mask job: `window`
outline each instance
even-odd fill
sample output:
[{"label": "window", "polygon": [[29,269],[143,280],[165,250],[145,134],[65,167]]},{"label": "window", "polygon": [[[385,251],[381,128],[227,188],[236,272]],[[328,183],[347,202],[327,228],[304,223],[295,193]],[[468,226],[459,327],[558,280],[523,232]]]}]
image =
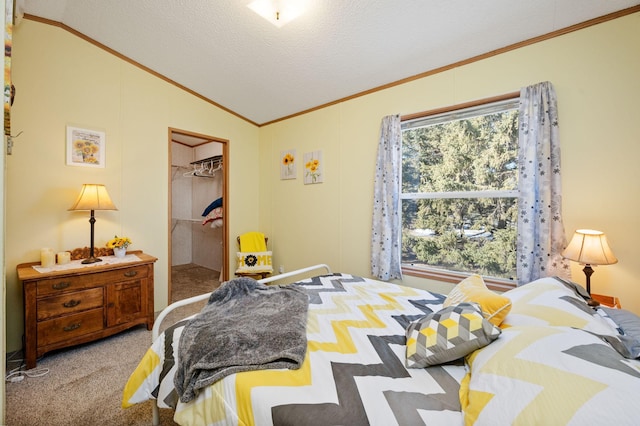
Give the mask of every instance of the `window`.
[{"label": "window", "polygon": [[516,248],[518,205],[518,166],[518,99],[510,99],[406,121],[402,122],[402,258],[403,268],[449,273],[478,273],[485,276],[513,280],[516,276]]}]

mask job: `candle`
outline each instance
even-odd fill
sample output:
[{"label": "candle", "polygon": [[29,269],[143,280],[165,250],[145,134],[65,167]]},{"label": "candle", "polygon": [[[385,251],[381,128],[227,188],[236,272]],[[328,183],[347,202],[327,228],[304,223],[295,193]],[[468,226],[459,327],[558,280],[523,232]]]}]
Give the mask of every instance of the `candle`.
[{"label": "candle", "polygon": [[55,257],[54,252],[52,249],[48,248],[44,248],[42,249],[41,250],[41,266],[44,267],[50,267],[54,265],[55,263]]},{"label": "candle", "polygon": [[57,263],[60,265],[66,264],[70,262],[71,258],[71,254],[72,253],[64,251],[66,252],[61,252],[57,253]]}]

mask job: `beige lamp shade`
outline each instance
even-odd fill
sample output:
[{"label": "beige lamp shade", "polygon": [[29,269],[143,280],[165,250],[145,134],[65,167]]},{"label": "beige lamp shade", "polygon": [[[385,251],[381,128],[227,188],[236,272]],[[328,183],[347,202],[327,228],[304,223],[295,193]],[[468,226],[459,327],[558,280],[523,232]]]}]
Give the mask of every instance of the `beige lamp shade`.
[{"label": "beige lamp shade", "polygon": [[604,233],[599,231],[586,229],[580,229],[575,232],[573,237],[569,244],[561,255],[566,258],[583,264],[592,265],[605,265],[614,264],[618,262],[609,245],[606,237]]},{"label": "beige lamp shade", "polygon": [[80,194],[75,202],[68,210],[117,210],[116,206],[113,203],[104,185],[100,184],[83,184]]}]

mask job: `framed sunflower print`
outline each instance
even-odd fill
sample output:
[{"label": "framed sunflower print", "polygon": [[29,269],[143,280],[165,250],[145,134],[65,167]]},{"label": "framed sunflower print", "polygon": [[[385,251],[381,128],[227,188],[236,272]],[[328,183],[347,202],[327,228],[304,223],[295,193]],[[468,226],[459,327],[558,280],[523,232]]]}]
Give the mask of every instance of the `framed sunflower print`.
[{"label": "framed sunflower print", "polygon": [[322,151],[312,151],[314,152],[304,153],[304,164],[305,168],[304,177],[304,184],[313,184],[322,183],[324,180],[323,168]]},{"label": "framed sunflower print", "polygon": [[296,165],[296,149],[289,149],[281,152],[280,159],[281,157],[280,166],[280,179],[283,180],[292,179],[296,179],[296,172],[297,174]]},{"label": "framed sunflower print", "polygon": [[104,132],[76,127],[71,126],[67,126],[66,137],[66,143],[67,147],[66,164],[72,166],[79,166],[101,168],[105,167],[106,136]]}]

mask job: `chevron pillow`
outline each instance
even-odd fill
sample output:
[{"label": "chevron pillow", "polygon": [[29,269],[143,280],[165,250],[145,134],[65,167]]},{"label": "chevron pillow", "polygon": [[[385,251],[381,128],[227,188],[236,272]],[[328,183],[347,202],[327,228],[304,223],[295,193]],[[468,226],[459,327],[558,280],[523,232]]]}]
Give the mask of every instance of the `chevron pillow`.
[{"label": "chevron pillow", "polygon": [[470,302],[479,304],[484,317],[490,321],[494,325],[499,326],[510,311],[512,303],[509,298],[488,289],[480,275],[473,275],[459,282],[451,291],[445,300],[443,306],[446,307],[463,302]]},{"label": "chevron pillow", "polygon": [[435,313],[430,314],[410,324],[406,330],[407,345],[406,350],[406,361],[405,365],[409,368],[421,368],[453,361],[463,357],[478,349],[487,345],[500,336],[501,330],[484,318],[478,304],[464,303],[447,307]]}]

